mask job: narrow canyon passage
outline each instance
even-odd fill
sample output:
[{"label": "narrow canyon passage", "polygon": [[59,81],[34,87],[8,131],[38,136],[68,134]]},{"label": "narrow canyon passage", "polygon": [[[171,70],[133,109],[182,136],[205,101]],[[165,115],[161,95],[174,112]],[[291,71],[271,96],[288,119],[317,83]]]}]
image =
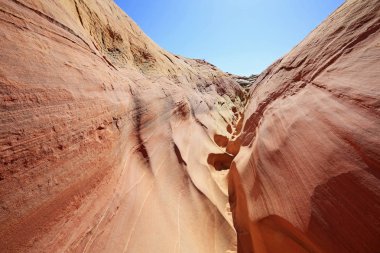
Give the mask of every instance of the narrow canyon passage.
[{"label": "narrow canyon passage", "polygon": [[234,159],[238,154],[242,145],[245,141],[241,134],[243,127],[244,115],[249,97],[247,94],[240,108],[232,107],[232,111],[237,118],[235,122],[227,126],[227,132],[231,134],[230,138],[216,134],[214,137],[215,144],[225,149],[225,153],[209,154],[207,162],[211,165],[218,171],[228,170],[228,190],[229,202],[237,235],[238,251],[242,253],[257,252],[267,253],[272,252],[290,252],[325,252],[306,234],[281,217],[276,215],[270,215],[256,222],[250,221],[246,195],[242,186],[243,182],[236,167]]},{"label": "narrow canyon passage", "polygon": [[105,252],[264,253],[309,252],[334,253],[374,253],[380,251],[380,117],[379,113],[380,47],[380,2],[375,0],[347,1],[291,51],[257,76],[241,77],[226,73],[204,60],[191,59],[168,52],[158,46],[111,0],[8,0],[0,2],[0,202],[0,252]]}]

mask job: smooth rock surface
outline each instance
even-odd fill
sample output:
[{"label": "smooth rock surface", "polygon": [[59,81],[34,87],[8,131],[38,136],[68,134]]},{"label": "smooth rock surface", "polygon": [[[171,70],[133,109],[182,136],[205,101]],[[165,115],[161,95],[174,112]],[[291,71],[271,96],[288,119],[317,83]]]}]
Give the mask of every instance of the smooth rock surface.
[{"label": "smooth rock surface", "polygon": [[234,125],[240,116],[233,113],[231,108],[242,108],[244,95],[239,85],[226,74],[204,61],[188,59],[168,53],[157,46],[110,0],[86,1],[77,0],[45,1],[6,0],[0,2],[0,99],[1,103],[0,134],[0,252],[226,252],[236,250],[236,236],[228,203],[227,171],[218,172],[206,162],[210,153],[225,153],[214,141],[214,135],[230,136],[226,129],[228,125]]},{"label": "smooth rock surface", "polygon": [[192,253],[247,252],[264,253],[285,252],[372,253],[380,251],[380,120],[379,116],[380,80],[380,4],[377,0],[348,1],[317,28],[300,44],[258,76],[240,77],[222,72],[210,63],[171,54],[156,45],[110,0],[1,0],[0,8],[0,252],[187,252]]},{"label": "smooth rock surface", "polygon": [[250,100],[245,113],[245,126],[240,138],[242,145],[230,173],[230,197],[239,243],[239,252],[297,252],[367,252],[380,252],[380,101],[380,2],[371,0],[361,1],[350,0],[344,4],[288,54],[263,72],[250,89]]}]

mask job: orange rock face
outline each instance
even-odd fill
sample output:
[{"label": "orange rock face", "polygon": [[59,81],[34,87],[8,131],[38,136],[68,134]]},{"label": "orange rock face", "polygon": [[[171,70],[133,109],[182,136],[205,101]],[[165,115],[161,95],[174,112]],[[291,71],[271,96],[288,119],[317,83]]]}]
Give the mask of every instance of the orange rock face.
[{"label": "orange rock face", "polygon": [[214,135],[229,136],[226,128],[237,120],[231,107],[242,108],[243,91],[238,84],[227,75],[204,61],[188,59],[168,53],[157,46],[110,0],[89,1],[36,1],[12,0],[0,2],[0,99],[1,103],[0,134],[0,252],[226,252],[236,250],[236,235],[229,209],[226,171],[217,172],[206,160],[210,153],[223,153],[223,149],[214,142]]},{"label": "orange rock face", "polygon": [[[205,61],[189,59],[166,52],[155,44],[110,0],[7,0],[0,3],[0,252],[246,252],[264,253],[283,252],[380,252],[380,186],[379,175],[380,153],[379,85],[380,75],[380,52],[379,47],[380,5],[376,0],[348,1],[287,55],[269,68],[257,78],[241,78],[224,73]],[[254,81],[253,87],[243,89],[238,83],[246,85]]]},{"label": "orange rock face", "polygon": [[245,114],[246,122],[241,136],[242,146],[230,172],[230,197],[238,238],[238,252],[378,252],[380,248],[380,124],[379,111],[380,85],[380,1],[347,1],[293,50],[262,73],[250,90],[251,98]]}]

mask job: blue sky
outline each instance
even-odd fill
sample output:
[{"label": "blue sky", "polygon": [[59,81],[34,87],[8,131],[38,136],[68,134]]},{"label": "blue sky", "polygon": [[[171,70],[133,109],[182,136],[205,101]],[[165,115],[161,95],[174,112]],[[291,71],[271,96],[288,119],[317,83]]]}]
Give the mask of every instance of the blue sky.
[{"label": "blue sky", "polygon": [[264,70],[269,65],[292,49],[296,45],[331,13],[345,1],[343,0],[114,0],[118,5],[139,25],[146,34],[162,47],[173,53],[192,58],[204,59],[214,64],[221,69],[231,73],[243,75],[257,74]]}]

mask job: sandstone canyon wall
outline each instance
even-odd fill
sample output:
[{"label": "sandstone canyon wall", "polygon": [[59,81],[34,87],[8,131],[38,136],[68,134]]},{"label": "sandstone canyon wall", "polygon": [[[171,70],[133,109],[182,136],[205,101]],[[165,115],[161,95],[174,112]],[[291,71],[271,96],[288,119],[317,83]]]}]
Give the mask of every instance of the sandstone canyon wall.
[{"label": "sandstone canyon wall", "polygon": [[223,153],[223,149],[214,143],[214,134],[229,136],[226,127],[233,124],[241,115],[232,113],[232,107],[240,108],[244,94],[239,85],[213,66],[200,60],[193,60],[173,55],[159,48],[111,1],[8,1],[1,1],[1,54],[0,82],[1,92],[0,247],[2,252],[223,252],[236,249],[236,238],[228,205],[226,171],[217,171],[206,162],[209,153]]},{"label": "sandstone canyon wall", "polygon": [[362,1],[348,1],[287,55],[263,72],[250,88],[242,88],[238,83],[243,79],[225,73],[205,61],[185,58],[167,52],[156,45],[110,0],[0,0],[0,190],[0,252],[306,252],[380,252],[380,186],[379,175],[380,153],[379,85],[380,75],[380,3],[374,0]]},{"label": "sandstone canyon wall", "polygon": [[250,90],[250,100],[245,113],[246,122],[240,140],[242,147],[231,168],[230,196],[241,252],[299,252],[380,252],[380,117],[380,1],[347,1],[293,50],[262,73]]}]

